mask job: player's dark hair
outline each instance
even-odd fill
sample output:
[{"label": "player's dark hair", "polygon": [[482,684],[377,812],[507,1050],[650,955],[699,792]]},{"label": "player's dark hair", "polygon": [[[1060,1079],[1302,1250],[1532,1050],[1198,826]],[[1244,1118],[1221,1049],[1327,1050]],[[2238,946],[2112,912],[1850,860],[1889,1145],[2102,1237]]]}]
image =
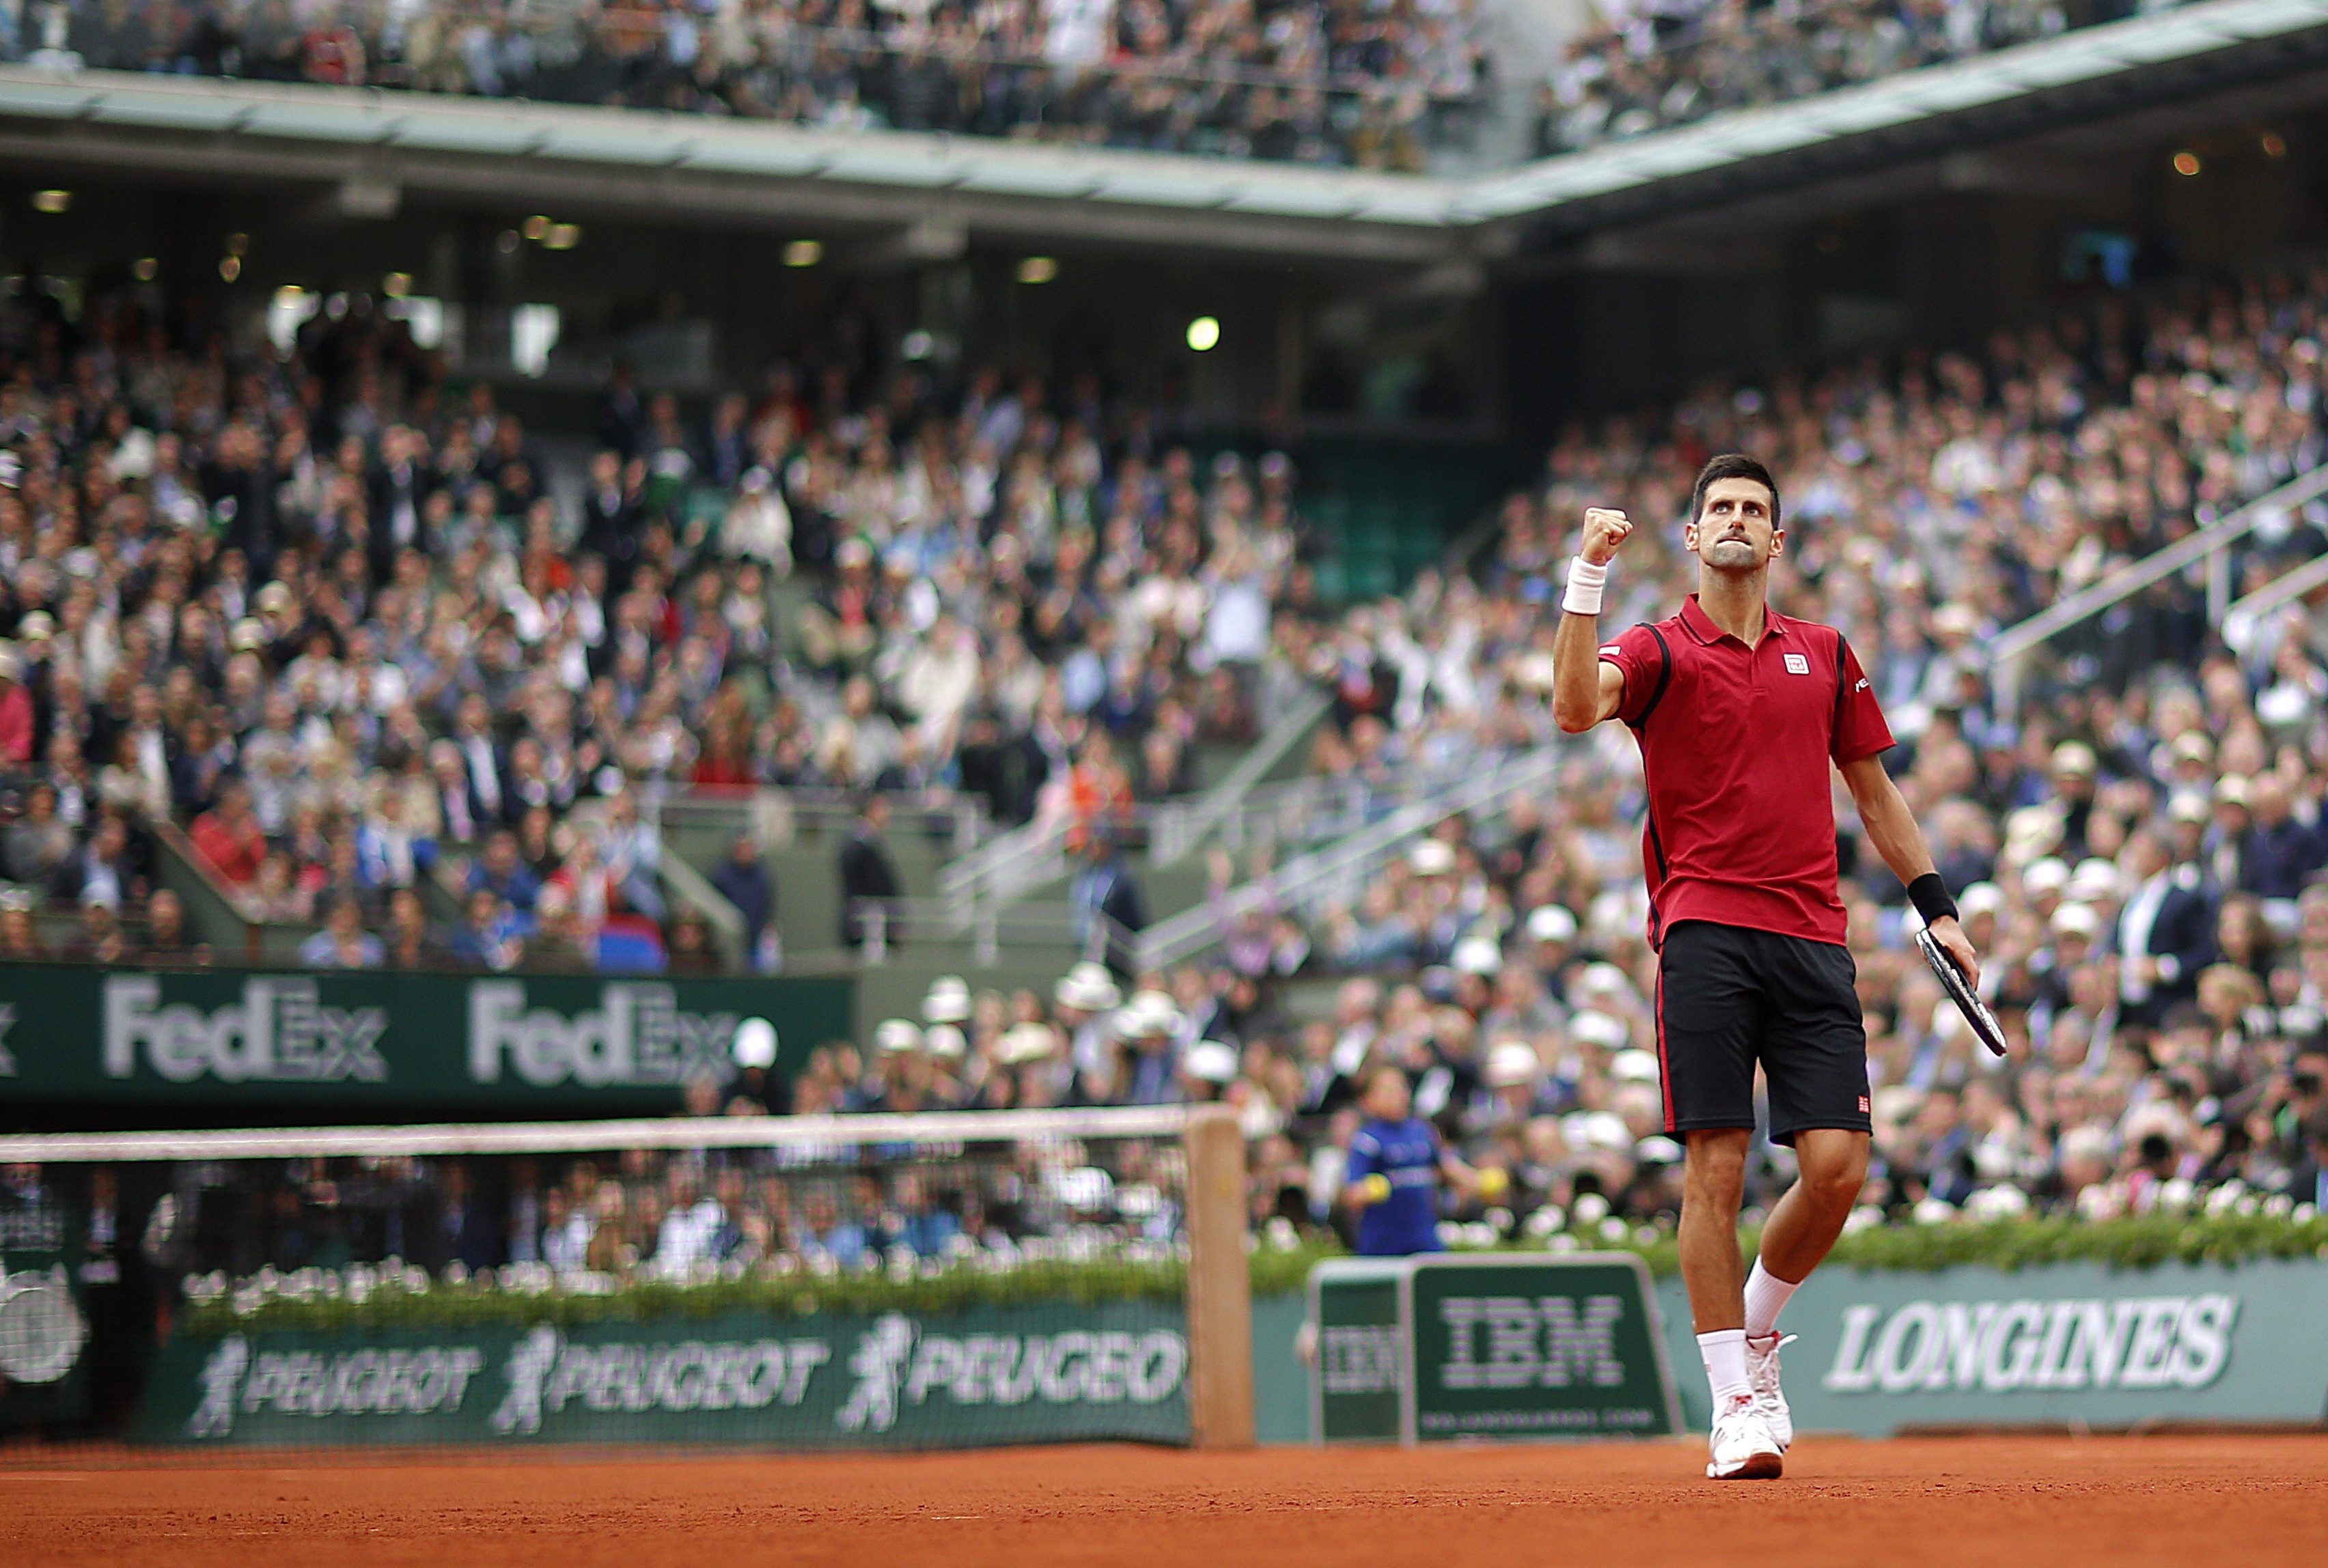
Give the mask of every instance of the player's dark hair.
[{"label": "player's dark hair", "polygon": [[1779,489],[1769,468],[1756,457],[1741,453],[1726,453],[1715,455],[1705,463],[1695,480],[1690,511],[1690,521],[1694,522],[1701,519],[1706,493],[1712,484],[1727,479],[1747,479],[1763,485],[1770,495],[1772,528],[1779,527],[1781,511]]}]

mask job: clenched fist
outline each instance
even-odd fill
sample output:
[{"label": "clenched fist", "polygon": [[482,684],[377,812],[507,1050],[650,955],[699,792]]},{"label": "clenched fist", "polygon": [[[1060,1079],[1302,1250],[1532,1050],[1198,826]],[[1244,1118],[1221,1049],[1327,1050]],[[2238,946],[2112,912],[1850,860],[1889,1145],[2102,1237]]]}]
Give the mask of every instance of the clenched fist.
[{"label": "clenched fist", "polygon": [[1632,531],[1633,526],[1623,511],[1591,507],[1586,511],[1580,553],[1583,560],[1594,566],[1603,566],[1610,562]]}]

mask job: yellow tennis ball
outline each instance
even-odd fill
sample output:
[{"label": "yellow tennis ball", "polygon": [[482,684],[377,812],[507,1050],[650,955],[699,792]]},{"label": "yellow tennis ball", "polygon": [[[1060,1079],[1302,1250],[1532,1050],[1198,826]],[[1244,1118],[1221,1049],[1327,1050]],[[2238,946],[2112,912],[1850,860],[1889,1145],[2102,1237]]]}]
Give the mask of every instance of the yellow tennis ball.
[{"label": "yellow tennis ball", "polygon": [[1507,1173],[1499,1168],[1488,1167],[1478,1170],[1477,1180],[1478,1192],[1482,1198],[1491,1200],[1501,1197],[1509,1189],[1510,1182]]},{"label": "yellow tennis ball", "polygon": [[1359,1197],[1364,1203],[1370,1205],[1385,1202],[1391,1195],[1392,1189],[1388,1178],[1376,1172],[1366,1178],[1358,1184]]}]

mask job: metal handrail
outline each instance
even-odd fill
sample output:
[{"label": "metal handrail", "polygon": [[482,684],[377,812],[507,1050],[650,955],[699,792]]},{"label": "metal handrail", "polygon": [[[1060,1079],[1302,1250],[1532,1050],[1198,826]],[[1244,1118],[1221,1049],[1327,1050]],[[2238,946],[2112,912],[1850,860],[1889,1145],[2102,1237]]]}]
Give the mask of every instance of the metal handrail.
[{"label": "metal handrail", "polygon": [[1332,696],[1319,687],[1308,686],[1285,714],[1251,746],[1232,770],[1214,788],[1191,803],[1167,802],[1155,808],[1150,822],[1150,864],[1170,865],[1187,857],[1237,817],[1269,771],[1305,737],[1332,707]]},{"label": "metal handrail", "polygon": [[1072,822],[1071,814],[1043,817],[994,837],[939,869],[939,888],[948,900],[1005,899],[1065,874],[1066,865],[1065,844]]},{"label": "metal handrail", "polygon": [[[645,803],[658,827],[669,821],[681,825],[733,825],[733,831],[751,830],[764,839],[782,843],[793,825],[804,823],[830,829],[852,825],[860,809],[862,797],[840,790],[783,789],[765,786],[748,789],[695,787],[668,792]],[[955,854],[968,854],[990,839],[993,824],[983,801],[974,795],[885,793],[895,828],[940,828],[952,833]],[[770,826],[784,823],[784,831],[771,834]]]},{"label": "metal handrail", "polygon": [[692,909],[703,918],[722,953],[745,970],[752,969],[756,956],[749,950],[747,925],[740,910],[698,869],[677,854],[666,853],[658,858],[656,873],[674,902]]},{"label": "metal handrail", "polygon": [[2245,655],[2263,618],[2277,609],[2328,585],[2328,555],[2322,555],[2284,574],[2229,606],[2220,624],[2225,644]]},{"label": "metal handrail", "polygon": [[954,899],[858,898],[849,906],[864,936],[859,961],[868,967],[887,962],[893,947],[932,934],[971,942],[974,963],[984,968],[996,964],[1006,946],[1041,945],[1074,947],[1075,959],[1103,959],[1112,945],[1125,952],[1136,950],[1138,936],[1107,915],[1093,913],[1088,929],[1079,941],[1075,932],[1084,916],[1071,904],[1052,901],[1015,903],[986,900],[967,902]]},{"label": "metal handrail", "polygon": [[1997,634],[1987,649],[1999,712],[2009,717],[2018,712],[2021,661],[2050,638],[2113,606],[2128,596],[2203,559],[2211,560],[2209,589],[2210,624],[2222,626],[2229,607],[2229,558],[2221,552],[2253,531],[2267,517],[2290,510],[2328,493],[2328,465],[2323,465],[2245,503],[2223,518],[2126,567]]},{"label": "metal handrail", "polygon": [[1408,841],[1452,816],[1498,809],[1522,790],[1544,784],[1571,755],[1576,743],[1565,740],[1499,760],[1491,768],[1398,810],[1379,822],[1289,861],[1272,875],[1228,891],[1221,898],[1168,918],[1140,934],[1136,945],[1141,969],[1156,969],[1182,962],[1217,944],[1224,922],[1272,903],[1281,908],[1310,908],[1329,897],[1347,895],[1379,870]]}]

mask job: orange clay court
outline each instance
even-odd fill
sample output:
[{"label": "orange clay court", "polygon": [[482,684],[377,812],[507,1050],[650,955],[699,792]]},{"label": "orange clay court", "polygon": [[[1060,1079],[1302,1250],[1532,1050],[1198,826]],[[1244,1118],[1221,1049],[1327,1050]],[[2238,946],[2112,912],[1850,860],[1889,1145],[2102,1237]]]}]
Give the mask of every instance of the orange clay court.
[{"label": "orange clay court", "polygon": [[509,1568],[769,1563],[868,1565],[1183,1564],[1563,1563],[2017,1563],[2059,1568],[2092,1564],[2320,1563],[2328,1549],[2328,1435],[2310,1434],[1805,1440],[1788,1458],[1788,1479],[1769,1485],[1696,1479],[1703,1442],[1397,1451],[1281,1449],[1228,1455],[1104,1445],[906,1456],[656,1458],[613,1462],[566,1451],[531,1459],[436,1457],[414,1464],[304,1456],[294,1461],[155,1462],[118,1455],[89,1469],[0,1469],[0,1561],[11,1565],[130,1563],[181,1568],[364,1563]]}]

